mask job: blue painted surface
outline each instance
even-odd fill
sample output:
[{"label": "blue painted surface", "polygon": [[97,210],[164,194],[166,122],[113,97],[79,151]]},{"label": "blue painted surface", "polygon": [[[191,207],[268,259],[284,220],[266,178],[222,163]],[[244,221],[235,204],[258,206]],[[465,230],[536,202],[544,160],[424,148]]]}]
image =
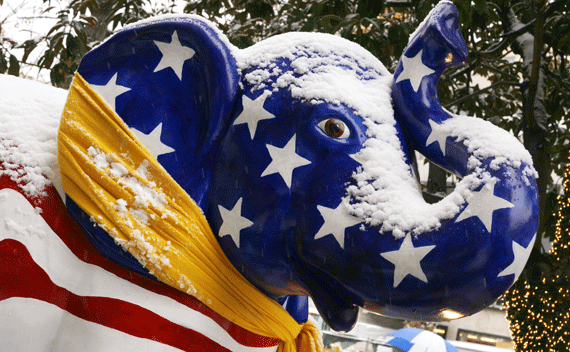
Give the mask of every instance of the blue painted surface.
[{"label": "blue painted surface", "polygon": [[[515,207],[495,210],[489,231],[477,216],[456,222],[457,217],[442,221],[440,229],[411,238],[413,248],[434,246],[420,261],[427,282],[407,274],[396,286],[395,267],[383,254],[400,249],[406,240],[397,239],[388,232],[379,235],[379,227],[352,225],[345,228],[343,245],[332,235],[314,239],[325,220],[319,207],[334,209],[339,205],[361,164],[351,156],[360,151],[369,138],[365,122],[353,109],[342,104],[323,103],[315,104],[292,97],[289,86],[274,90],[263,104],[263,109],[275,117],[258,122],[253,137],[248,124],[233,124],[244,110],[245,96],[255,102],[265,91],[256,89],[243,77],[256,68],[239,71],[230,46],[207,22],[191,17],[181,17],[140,24],[120,32],[85,56],[78,71],[91,85],[104,85],[117,73],[117,84],[131,89],[115,98],[116,111],[130,127],[147,135],[162,123],[161,142],[175,151],[157,156],[157,160],[201,207],[228,258],[247,279],[264,292],[282,304],[288,296],[293,303],[285,306],[299,323],[307,319],[306,296],[311,295],[324,320],[336,330],[349,331],[357,319],[357,306],[400,318],[431,321],[447,319],[447,314],[470,315],[492,303],[513,283],[515,275],[498,276],[514,261],[513,241],[526,248],[532,241],[537,230],[538,202],[535,181],[521,173],[525,166],[490,168],[491,159],[484,161],[482,168],[498,179],[494,191],[495,196],[509,201]],[[413,149],[462,177],[472,172],[466,163],[471,155],[463,143],[448,137],[445,157],[435,143],[424,146],[431,131],[429,120],[439,123],[452,117],[439,104],[436,93],[438,78],[446,68],[464,62],[468,55],[458,27],[456,8],[445,1],[439,5],[405,50],[404,56],[411,58],[423,50],[422,62],[435,72],[423,78],[417,92],[408,79],[395,83],[402,72],[402,61],[395,71],[392,97],[397,123],[395,132],[408,163]],[[81,210],[68,200],[69,211],[98,249],[109,258],[130,269],[149,275],[131,256],[116,245],[104,231],[90,223]],[[181,79],[169,68],[154,72],[162,57],[156,42],[171,43],[175,31],[182,45],[194,49],[196,55],[184,62]],[[293,169],[289,180],[279,172],[264,175],[274,160],[270,151],[290,145],[301,164]],[[230,211],[239,204],[239,215],[252,223],[239,231],[239,244],[234,237],[218,233],[224,222],[222,208]],[[330,119],[341,120],[350,131],[348,138],[333,138],[321,127]],[[291,70],[291,58],[281,57],[274,61],[284,71]]]}]

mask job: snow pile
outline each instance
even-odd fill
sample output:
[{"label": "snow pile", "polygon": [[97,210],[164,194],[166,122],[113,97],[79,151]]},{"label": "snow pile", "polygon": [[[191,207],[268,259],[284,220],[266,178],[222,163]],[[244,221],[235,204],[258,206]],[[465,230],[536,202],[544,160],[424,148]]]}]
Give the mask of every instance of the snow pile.
[{"label": "snow pile", "polygon": [[481,166],[483,160],[494,158],[490,165],[491,170],[498,170],[501,166],[506,165],[516,168],[520,168],[524,162],[526,165],[523,171],[525,176],[538,177],[536,171],[531,167],[532,163],[532,158],[530,154],[513,135],[487,121],[474,117],[463,115],[451,114],[453,118],[447,120],[438,126],[439,131],[446,135],[457,138],[457,142],[461,142],[466,146],[469,153],[472,154],[467,165],[469,169],[475,169]]},{"label": "snow pile", "polygon": [[289,88],[293,98],[316,104],[326,102],[334,104],[343,104],[355,110],[358,115],[365,117],[377,116],[380,109],[385,123],[394,124],[390,87],[393,77],[376,58],[357,44],[336,36],[317,33],[288,33],[264,40],[247,49],[236,51],[234,55],[237,61],[238,70],[242,73],[244,82],[253,86],[253,90],[267,89],[274,92],[282,88]]},{"label": "snow pile", "polygon": [[113,156],[100,151],[97,147],[92,146],[87,149],[87,154],[91,159],[96,167],[104,172],[117,183],[132,193],[132,200],[118,198],[112,207],[123,220],[124,224],[131,229],[132,239],[128,241],[119,237],[117,229],[107,229],[100,222],[94,221],[113,235],[115,242],[127,250],[131,247],[139,249],[136,251],[129,251],[142,264],[146,266],[148,262],[153,263],[159,270],[163,266],[170,267],[170,260],[161,252],[169,250],[169,242],[164,246],[157,246],[151,235],[148,239],[140,228],[144,228],[157,218],[156,212],[161,213],[161,217],[174,216],[169,210],[165,209],[167,203],[165,194],[156,187],[156,183],[147,179],[147,173],[148,161],[146,160],[131,174],[125,166],[116,160]]},{"label": "snow pile", "polygon": [[[335,36],[313,33],[289,33],[265,40],[247,49],[234,52],[238,67],[243,78],[242,84],[248,85],[252,91],[264,90],[263,94],[270,94],[281,89],[288,89],[294,99],[315,104],[328,103],[347,106],[363,119],[369,139],[365,142],[360,153],[355,157],[362,165],[353,176],[357,184],[347,187],[347,197],[343,200],[352,214],[363,219],[368,226],[380,227],[380,232],[390,232],[399,239],[409,232],[417,235],[440,228],[442,220],[453,218],[459,211],[473,190],[482,184],[490,181],[491,175],[480,167],[485,159],[495,158],[490,167],[496,170],[501,165],[507,164],[518,169],[523,162],[532,166],[530,155],[515,138],[505,131],[482,120],[470,117],[456,116],[440,126],[446,134],[463,143],[472,154],[468,167],[473,173],[467,176],[459,183],[454,192],[436,204],[427,204],[423,199],[420,188],[408,164],[395,128],[396,123],[392,106],[391,91],[393,77],[378,60],[367,51],[356,44]],[[530,166],[522,172],[527,176],[535,176],[535,172]]]},{"label": "snow pile", "polygon": [[265,89],[272,92],[282,88],[288,88],[294,98],[316,104],[324,102],[344,105],[351,108],[363,119],[369,137],[356,159],[363,165],[354,175],[357,184],[347,188],[348,196],[344,201],[352,214],[366,220],[367,226],[381,226],[381,232],[390,231],[397,237],[403,236],[405,231],[414,229],[417,234],[438,227],[441,219],[455,215],[459,210],[464,198],[456,195],[452,200],[431,207],[423,200],[419,186],[408,165],[395,127],[396,123],[392,106],[391,89],[393,77],[378,60],[362,47],[339,37],[323,34],[291,33],[271,38],[235,54],[246,84],[251,85],[253,91]]},{"label": "snow pile", "polygon": [[67,95],[67,91],[37,82],[7,75],[0,75],[0,176],[7,175],[15,182],[19,184],[24,192],[32,197],[43,191],[44,187],[53,183],[59,185],[59,170],[57,164],[56,149],[57,131],[60,118]]},{"label": "snow pile", "polygon": [[[498,170],[502,167],[522,168],[521,179],[530,186],[530,180],[537,177],[537,173],[532,167],[532,159],[529,153],[515,137],[491,123],[474,117],[455,115],[438,126],[438,132],[455,139],[459,143],[463,143],[470,154],[467,167],[471,172],[458,183],[454,191],[436,204],[428,204],[424,201],[415,179],[398,158],[396,153],[389,148],[384,140],[388,138],[380,128],[374,127],[366,132],[372,139],[366,140],[365,147],[358,156],[363,166],[354,176],[358,184],[348,187],[348,192],[353,201],[349,206],[352,213],[366,220],[368,226],[380,226],[380,232],[391,231],[395,237],[400,238],[410,231],[416,235],[438,229],[444,220],[453,218],[459,212],[465,201],[476,188],[491,181],[490,170]],[[487,160],[491,160],[488,168],[482,164]]]}]

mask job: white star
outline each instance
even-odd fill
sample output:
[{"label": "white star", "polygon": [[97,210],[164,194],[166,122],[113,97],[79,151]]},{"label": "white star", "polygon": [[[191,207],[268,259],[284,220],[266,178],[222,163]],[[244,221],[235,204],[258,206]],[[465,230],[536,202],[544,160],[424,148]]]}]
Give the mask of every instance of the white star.
[{"label": "white star", "polygon": [[491,232],[492,226],[493,213],[495,210],[514,207],[515,205],[504,199],[494,195],[494,189],[497,181],[496,179],[492,179],[479,191],[473,191],[468,204],[454,222],[459,222],[470,217],[477,216],[485,226],[488,232]]},{"label": "white star", "polygon": [[426,76],[436,72],[422,63],[422,54],[423,50],[420,50],[416,56],[412,58],[406,57],[404,54],[402,57],[403,68],[398,77],[396,83],[409,79],[412,87],[415,92],[417,92],[421,83],[422,79]]},{"label": "white star", "polygon": [[432,120],[428,120],[429,123],[432,130],[426,141],[426,147],[435,142],[437,142],[441,151],[445,157],[446,151],[446,143],[447,135],[443,133],[442,129],[439,124]]},{"label": "white star", "polygon": [[111,109],[115,111],[115,102],[117,97],[125,92],[126,92],[132,89],[130,88],[116,84],[118,73],[114,73],[116,74],[104,85],[99,85],[91,84],[93,89],[99,96],[103,98],[103,99]]},{"label": "white star", "polygon": [[312,163],[310,161],[302,157],[295,152],[296,148],[296,135],[293,135],[290,141],[282,148],[277,147],[267,144],[268,151],[272,159],[271,163],[266,168],[261,175],[261,177],[275,173],[279,173],[289,188],[291,187],[293,170],[298,167],[310,164]]},{"label": "white star", "polygon": [[426,283],[428,282],[427,278],[421,267],[420,261],[436,246],[433,245],[418,247],[414,247],[410,233],[404,239],[399,249],[395,251],[380,253],[382,257],[389,261],[395,265],[393,287],[396,288],[407,275],[411,275]]},{"label": "white star", "polygon": [[317,208],[324,220],[323,224],[315,236],[315,240],[328,235],[331,234],[335,237],[341,248],[344,249],[345,233],[346,228],[353,226],[362,222],[362,220],[349,214],[343,201],[335,209],[329,208],[323,206],[317,205]]},{"label": "white star", "polygon": [[288,295],[282,305],[283,308],[287,309],[287,305],[289,298],[289,297]]},{"label": "white star", "polygon": [[364,156],[362,152],[358,152],[354,154],[351,154],[348,156],[357,162],[362,165],[366,162],[367,159]]},{"label": "white star", "polygon": [[193,49],[181,45],[176,31],[173,31],[172,38],[170,43],[155,41],[154,42],[157,46],[163,55],[159,63],[153,72],[157,72],[168,67],[171,67],[180,80],[182,80],[182,73],[184,62],[194,56],[195,52]]},{"label": "white star", "polygon": [[218,205],[219,210],[222,218],[222,224],[219,230],[219,236],[222,237],[228,235],[230,235],[239,249],[240,245],[240,230],[250,227],[254,223],[241,215],[242,198],[239,198],[234,206],[230,211],[220,205]]},{"label": "white star", "polygon": [[130,128],[131,131],[135,136],[148,150],[152,156],[156,159],[160,155],[170,153],[176,150],[168,146],[161,142],[162,123],[160,123],[153,131],[148,134],[145,134],[133,128]]},{"label": "white star", "polygon": [[239,116],[234,120],[234,125],[242,124],[243,123],[247,123],[249,130],[251,138],[253,139],[257,128],[258,123],[262,120],[274,118],[275,116],[267,111],[263,106],[267,97],[270,95],[264,94],[253,100],[243,94],[242,100],[243,110]]},{"label": "white star", "polygon": [[536,233],[535,235],[526,248],[522,247],[521,245],[514,241],[512,243],[512,248],[514,257],[512,263],[497,275],[500,277],[515,274],[513,282],[517,280],[519,276],[522,272],[525,266],[533,248],[536,237]]}]

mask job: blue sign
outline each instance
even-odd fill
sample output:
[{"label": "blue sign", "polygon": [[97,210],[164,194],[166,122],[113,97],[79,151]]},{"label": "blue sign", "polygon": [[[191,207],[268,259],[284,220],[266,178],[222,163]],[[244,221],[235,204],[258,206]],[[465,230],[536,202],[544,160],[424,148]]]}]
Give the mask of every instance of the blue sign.
[{"label": "blue sign", "polygon": [[432,332],[416,328],[404,328],[387,335],[390,339],[386,344],[400,348],[403,352],[458,352],[458,350],[446,340],[440,336]]}]

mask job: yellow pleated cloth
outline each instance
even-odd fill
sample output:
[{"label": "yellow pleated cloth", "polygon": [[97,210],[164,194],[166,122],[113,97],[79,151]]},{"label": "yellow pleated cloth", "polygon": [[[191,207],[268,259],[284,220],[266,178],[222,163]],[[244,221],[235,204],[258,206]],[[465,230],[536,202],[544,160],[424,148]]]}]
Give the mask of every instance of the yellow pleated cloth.
[{"label": "yellow pleated cloth", "polygon": [[130,131],[128,127],[78,73],[71,86],[58,131],[58,159],[63,187],[68,196],[76,203],[121,246],[135,257],[154,275],[163,282],[193,296],[230,321],[258,335],[281,339],[279,351],[287,352],[302,351],[323,351],[319,329],[310,322],[300,325],[276,302],[265,295],[248,282],[233,266],[223,252],[201,210],[190,197],[164,169]]}]

